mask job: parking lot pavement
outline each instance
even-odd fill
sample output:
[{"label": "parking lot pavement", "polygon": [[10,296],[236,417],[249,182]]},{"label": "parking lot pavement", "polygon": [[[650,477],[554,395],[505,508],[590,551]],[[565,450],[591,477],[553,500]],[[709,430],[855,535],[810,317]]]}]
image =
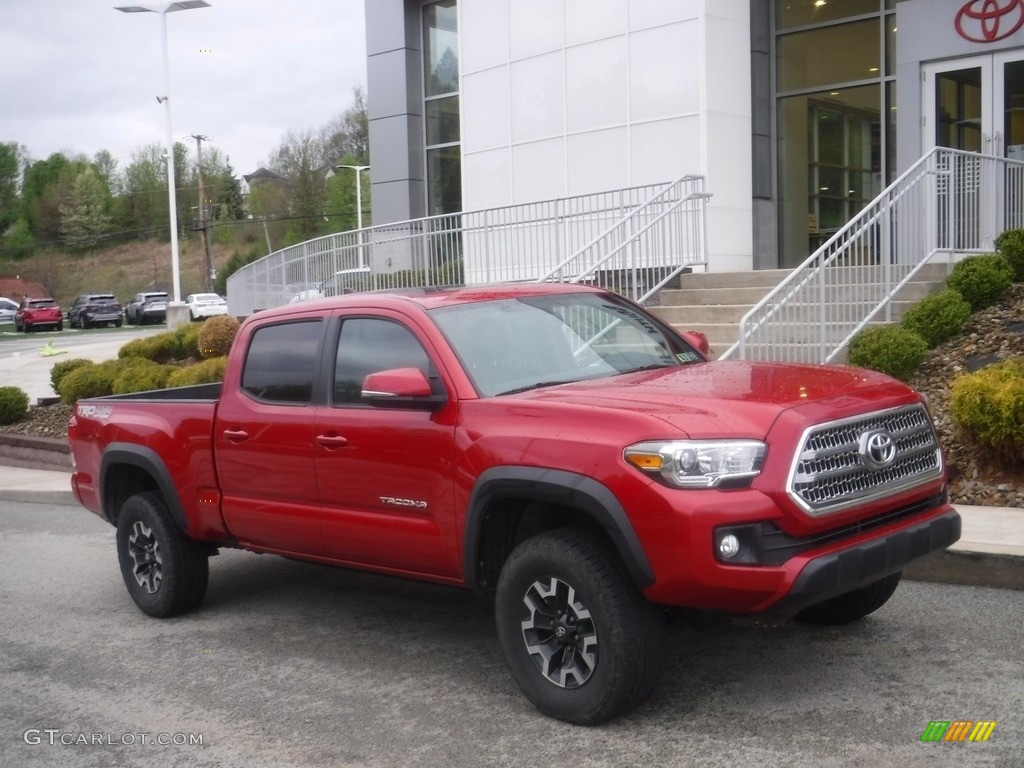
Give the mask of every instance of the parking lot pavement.
[{"label": "parking lot pavement", "polygon": [[[651,702],[627,717],[598,728],[573,727],[541,716],[523,699],[506,670],[495,640],[491,604],[465,591],[234,551],[213,558],[208,598],[196,612],[172,620],[153,620],[140,613],[127,595],[116,563],[113,528],[82,508],[8,502],[0,515],[0,701],[0,766],[40,766],[328,766],[530,766],[566,762],[576,766],[784,766],[795,768],[921,768],[1019,765],[1024,742],[1024,645],[1024,592],[907,582],[877,614],[847,627],[695,625],[676,631],[659,689]],[[921,742],[930,722],[957,720],[997,722],[985,743]]]}]

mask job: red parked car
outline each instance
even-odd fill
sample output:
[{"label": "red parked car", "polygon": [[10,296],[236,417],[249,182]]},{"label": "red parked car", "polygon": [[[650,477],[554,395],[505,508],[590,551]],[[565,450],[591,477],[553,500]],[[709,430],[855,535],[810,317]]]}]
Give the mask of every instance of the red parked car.
[{"label": "red parked car", "polygon": [[16,331],[23,331],[27,332],[40,327],[50,327],[59,331],[63,329],[63,317],[61,309],[55,300],[51,298],[25,298],[21,303],[15,313],[14,323]]}]

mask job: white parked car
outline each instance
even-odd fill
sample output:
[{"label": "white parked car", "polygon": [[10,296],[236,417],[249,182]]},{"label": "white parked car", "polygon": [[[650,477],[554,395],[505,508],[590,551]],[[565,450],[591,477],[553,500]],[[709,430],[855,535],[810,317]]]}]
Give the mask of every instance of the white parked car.
[{"label": "white parked car", "polygon": [[8,298],[0,297],[0,324],[13,324],[15,312],[18,308],[18,303]]},{"label": "white parked car", "polygon": [[228,315],[228,307],[225,299],[216,293],[198,293],[188,295],[185,303],[189,310],[191,320],[197,320],[219,315]]}]

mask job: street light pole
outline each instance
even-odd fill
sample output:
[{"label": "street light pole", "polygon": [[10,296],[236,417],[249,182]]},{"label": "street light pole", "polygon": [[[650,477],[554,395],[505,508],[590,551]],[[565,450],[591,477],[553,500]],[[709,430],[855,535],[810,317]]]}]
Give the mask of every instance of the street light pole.
[{"label": "street light pole", "polygon": [[361,183],[360,172],[370,169],[370,165],[338,165],[337,168],[349,168],[354,170],[355,172],[357,199],[357,229],[362,230],[363,227],[362,222],[361,187]]},{"label": "street light pole", "polygon": [[[172,265],[173,289],[173,305],[181,305],[181,294],[178,237],[173,135],[170,96],[170,75],[167,26],[167,14],[171,12],[211,6],[204,0],[181,0],[176,2],[115,7],[115,10],[128,13],[151,12],[161,14],[161,26],[164,85],[164,95],[156,98],[164,104],[166,121],[167,169]],[[168,327],[172,325],[171,312],[168,312]]]}]

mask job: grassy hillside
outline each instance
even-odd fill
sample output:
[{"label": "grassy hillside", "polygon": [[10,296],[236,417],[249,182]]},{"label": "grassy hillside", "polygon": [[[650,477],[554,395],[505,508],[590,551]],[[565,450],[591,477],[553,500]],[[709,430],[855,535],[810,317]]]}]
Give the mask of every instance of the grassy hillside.
[{"label": "grassy hillside", "polygon": [[[92,292],[112,292],[121,302],[127,302],[138,291],[165,290],[169,293],[173,290],[170,243],[156,240],[126,243],[83,254],[72,254],[58,249],[40,249],[30,258],[14,261],[0,259],[0,277],[18,277],[46,285],[63,308],[68,308],[78,294]],[[206,290],[204,252],[197,233],[190,233],[179,240],[180,279],[182,300],[190,293]],[[253,233],[238,232],[232,240],[211,244],[211,260],[215,269],[222,268],[234,252],[247,253],[256,249],[260,255],[265,253],[266,245]]]}]

